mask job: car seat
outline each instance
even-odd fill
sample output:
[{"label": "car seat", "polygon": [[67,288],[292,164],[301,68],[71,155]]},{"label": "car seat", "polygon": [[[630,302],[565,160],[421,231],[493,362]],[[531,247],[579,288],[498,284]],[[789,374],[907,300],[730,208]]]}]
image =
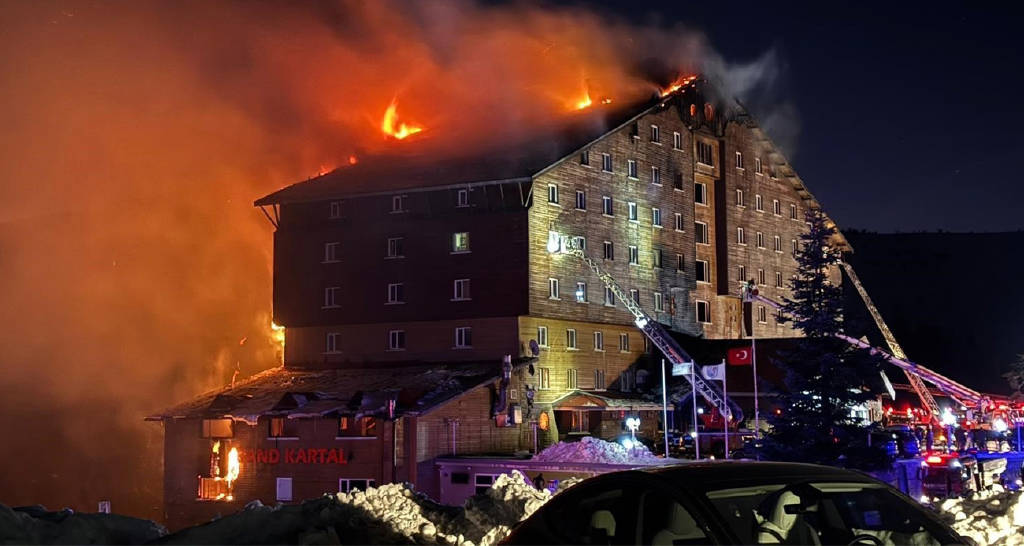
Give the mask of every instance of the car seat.
[{"label": "car seat", "polygon": [[[805,544],[817,546],[821,544],[817,531],[806,522],[800,513],[794,512],[801,506],[801,498],[791,491],[784,490],[778,497],[767,518],[759,524],[756,541],[760,544]],[[787,507],[792,507],[793,514],[786,510]]]},{"label": "car seat", "polygon": [[592,513],[590,520],[590,527],[589,531],[591,544],[608,544],[610,540],[615,537],[616,529],[616,523],[615,518],[611,511],[607,510],[598,510]]},{"label": "car seat", "polygon": [[702,542],[706,542],[706,535],[686,509],[677,502],[671,502],[665,528],[655,534],[651,542],[652,546],[671,546],[678,541],[698,539]]}]

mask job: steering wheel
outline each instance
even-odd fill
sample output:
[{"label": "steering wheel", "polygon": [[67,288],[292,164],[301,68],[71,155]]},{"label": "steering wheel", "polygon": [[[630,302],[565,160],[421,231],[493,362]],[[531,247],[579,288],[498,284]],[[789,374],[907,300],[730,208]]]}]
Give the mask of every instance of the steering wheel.
[{"label": "steering wheel", "polygon": [[[884,546],[884,542],[876,536],[868,534],[857,534],[846,546],[853,546],[859,544],[864,544],[869,543],[875,546]],[[866,538],[867,542],[863,542]]]}]

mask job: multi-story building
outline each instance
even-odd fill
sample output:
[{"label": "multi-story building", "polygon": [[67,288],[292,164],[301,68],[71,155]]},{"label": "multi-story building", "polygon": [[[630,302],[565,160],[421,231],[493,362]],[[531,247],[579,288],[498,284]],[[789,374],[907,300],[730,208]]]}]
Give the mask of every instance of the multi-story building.
[{"label": "multi-story building", "polygon": [[[699,81],[627,111],[595,110],[581,113],[559,131],[536,136],[529,142],[448,159],[419,156],[364,161],[291,186],[256,201],[274,224],[274,317],[287,330],[284,369],[157,416],[167,425],[167,477],[193,476],[202,470],[175,452],[202,419],[238,419],[233,405],[245,405],[246,387],[269,402],[250,409],[246,422],[258,425],[267,419],[331,420],[345,422],[358,416],[375,415],[392,436],[371,456],[383,462],[377,472],[362,471],[358,479],[429,481],[430,460],[445,453],[531,450],[571,433],[609,435],[620,432],[627,413],[652,412],[645,426],[656,427],[655,408],[633,394],[649,378],[633,366],[645,355],[647,342],[622,304],[578,258],[546,251],[550,230],[580,238],[586,252],[667,329],[692,338],[741,339],[740,281],[753,278],[770,298],[782,296],[796,266],[792,253],[805,227],[804,211],[818,206],[786,160],[740,106],[723,102],[707,84]],[[293,404],[280,407],[277,398],[293,396],[300,376],[363,369],[374,373],[346,375],[346,393],[333,398],[349,400],[366,376],[378,378],[365,390],[386,391],[378,373],[407,374],[409,364],[476,367],[493,363],[459,403],[475,402],[454,411],[447,399],[435,400],[429,411],[408,402],[410,386],[396,378],[388,413],[359,412],[335,403],[311,413]],[[759,337],[794,336],[767,308],[755,307],[754,333]],[[427,426],[430,416],[451,413],[493,424],[494,430],[460,429],[450,417]],[[406,441],[402,462],[395,456],[395,427],[402,422]],[[503,384],[500,362],[507,354],[516,364]],[[167,483],[168,504],[186,488]],[[342,388],[329,381],[304,391]],[[193,423],[183,428],[173,416]]]}]

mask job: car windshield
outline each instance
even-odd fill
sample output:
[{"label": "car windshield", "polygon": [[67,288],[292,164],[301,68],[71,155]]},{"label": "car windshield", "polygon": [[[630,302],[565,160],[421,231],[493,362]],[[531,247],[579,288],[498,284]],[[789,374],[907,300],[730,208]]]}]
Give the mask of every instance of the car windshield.
[{"label": "car windshield", "polygon": [[880,484],[848,482],[825,482],[806,481],[793,483],[770,483],[739,488],[706,490],[707,498],[743,543],[758,544],[800,544],[939,545],[938,536],[945,536],[918,508]]}]

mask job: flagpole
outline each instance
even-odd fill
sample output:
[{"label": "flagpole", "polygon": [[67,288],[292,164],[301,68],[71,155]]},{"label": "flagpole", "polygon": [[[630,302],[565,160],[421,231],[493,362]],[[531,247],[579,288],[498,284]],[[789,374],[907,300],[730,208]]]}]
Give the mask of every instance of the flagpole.
[{"label": "flagpole", "polygon": [[723,358],[721,366],[722,368],[723,395],[723,406],[726,411],[723,415],[724,427],[724,458],[729,460],[729,421],[731,417],[731,409],[728,403],[726,362]]},{"label": "flagpole", "polygon": [[663,358],[661,361],[662,382],[663,398],[663,420],[665,457],[669,458],[669,446],[667,412],[667,381],[666,377],[667,373],[665,369],[665,361]]},{"label": "flagpole", "polygon": [[696,368],[695,362],[691,361],[690,365],[693,406],[693,424],[694,428],[693,432],[693,436],[695,451],[695,456],[696,460],[700,460],[699,436],[698,427],[697,404],[696,380],[695,376]]}]

